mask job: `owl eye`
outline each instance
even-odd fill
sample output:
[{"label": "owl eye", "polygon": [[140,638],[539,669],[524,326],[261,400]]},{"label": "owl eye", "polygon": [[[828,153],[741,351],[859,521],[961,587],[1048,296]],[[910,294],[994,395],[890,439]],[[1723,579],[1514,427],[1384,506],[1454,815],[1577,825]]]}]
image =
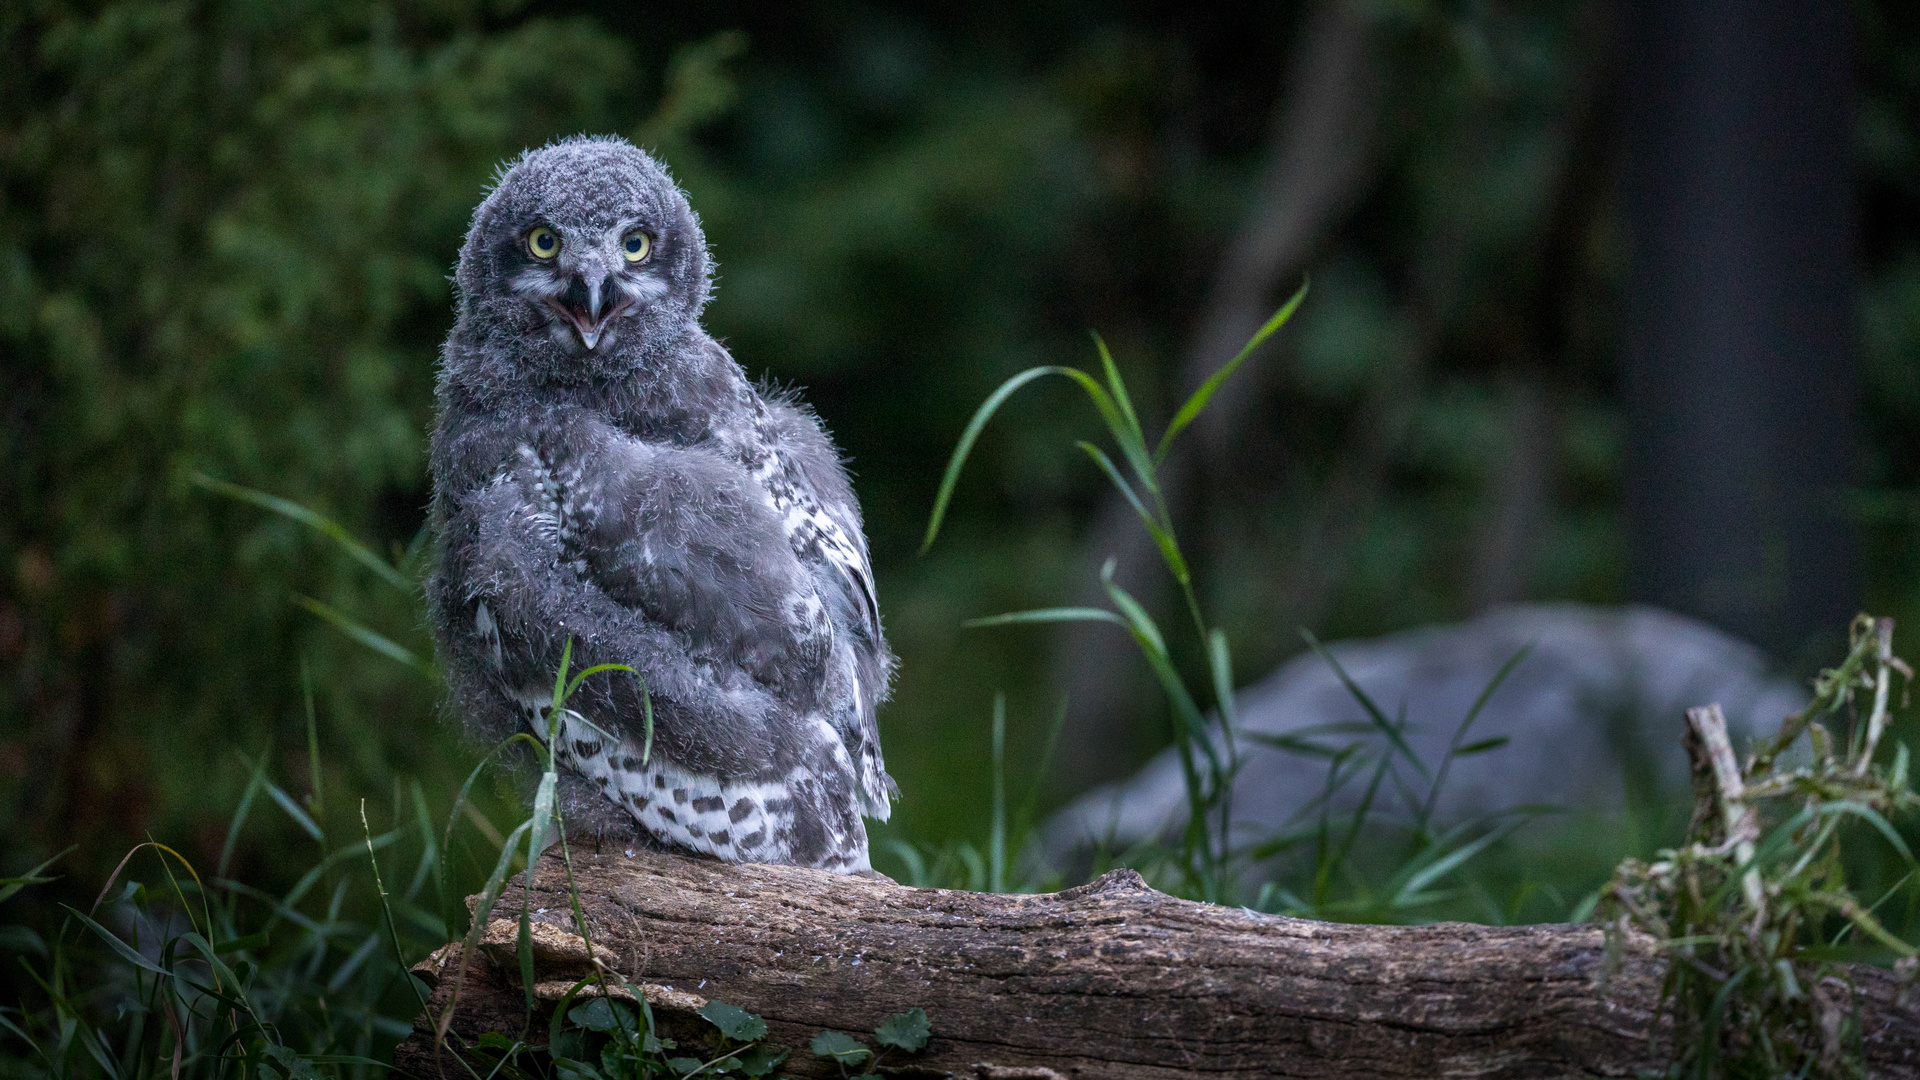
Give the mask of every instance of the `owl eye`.
[{"label": "owl eye", "polygon": [[638,263],[645,260],[650,254],[652,241],[649,234],[636,230],[628,233],[623,239],[622,248],[624,257],[628,263]]},{"label": "owl eye", "polygon": [[529,253],[538,259],[545,260],[553,258],[560,249],[560,238],[552,229],[543,226],[532,229],[527,235],[526,242]]}]

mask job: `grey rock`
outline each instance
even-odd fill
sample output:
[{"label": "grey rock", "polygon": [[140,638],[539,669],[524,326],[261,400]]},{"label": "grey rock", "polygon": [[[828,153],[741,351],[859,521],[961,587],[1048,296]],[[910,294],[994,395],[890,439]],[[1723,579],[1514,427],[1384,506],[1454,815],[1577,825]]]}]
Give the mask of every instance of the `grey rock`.
[{"label": "grey rock", "polygon": [[[1688,768],[1680,741],[1686,707],[1718,702],[1738,743],[1805,706],[1808,692],[1771,672],[1759,649],[1702,623],[1658,608],[1557,604],[1504,606],[1461,624],[1422,627],[1374,639],[1333,643],[1327,650],[1391,722],[1404,721],[1403,739],[1433,774],[1475,702],[1509,660],[1527,650],[1487,701],[1459,745],[1506,738],[1499,747],[1453,759],[1433,809],[1441,825],[1506,808],[1544,804],[1599,811],[1622,809],[1631,792],[1671,795],[1683,792]],[[1237,843],[1267,837],[1303,820],[1327,785],[1327,759],[1273,747],[1260,736],[1292,736],[1331,748],[1357,742],[1369,761],[1394,758],[1382,795],[1385,812],[1409,818],[1428,798],[1429,782],[1391,744],[1326,660],[1309,650],[1239,693],[1241,769],[1232,808]],[[1061,867],[1094,846],[1117,850],[1179,830],[1187,820],[1185,787],[1177,758],[1169,748],[1125,781],[1093,790],[1056,814],[1040,831],[1039,857]],[[1340,787],[1328,800],[1336,811],[1357,806],[1367,777]]]}]

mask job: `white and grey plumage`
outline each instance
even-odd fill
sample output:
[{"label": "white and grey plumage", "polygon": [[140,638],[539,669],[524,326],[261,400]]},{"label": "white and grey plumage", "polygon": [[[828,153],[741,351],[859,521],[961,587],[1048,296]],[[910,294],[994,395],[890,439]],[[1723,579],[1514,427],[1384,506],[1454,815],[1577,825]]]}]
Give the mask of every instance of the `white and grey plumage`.
[{"label": "white and grey plumage", "polygon": [[458,318],[444,348],[431,460],[439,560],[428,586],[432,621],[458,707],[483,731],[547,730],[543,718],[566,640],[572,639],[574,665],[628,664],[646,681],[655,720],[650,755],[643,744],[642,681],[620,672],[593,676],[569,703],[556,756],[570,770],[561,793],[569,816],[603,829],[636,827],[656,841],[737,861],[785,862],[851,873],[869,868],[863,815],[885,820],[896,788],[884,768],[875,716],[891,675],[857,503],[836,450],[813,415],[787,397],[760,391],[697,321],[711,289],[705,238],[684,195],[653,158],[620,139],[578,138],[528,153],[509,166],[477,210],[457,267]]}]

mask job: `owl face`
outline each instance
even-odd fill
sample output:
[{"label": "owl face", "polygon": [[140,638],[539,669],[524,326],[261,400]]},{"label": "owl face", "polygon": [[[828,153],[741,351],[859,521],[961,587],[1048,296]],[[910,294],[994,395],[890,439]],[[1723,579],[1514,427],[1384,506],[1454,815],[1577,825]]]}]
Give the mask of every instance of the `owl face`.
[{"label": "owl face", "polygon": [[477,212],[456,273],[468,322],[487,337],[507,339],[526,364],[555,374],[596,372],[633,366],[650,342],[666,341],[696,319],[708,293],[708,263],[703,234],[683,194],[653,158],[620,139],[572,139],[530,152],[509,167]]}]

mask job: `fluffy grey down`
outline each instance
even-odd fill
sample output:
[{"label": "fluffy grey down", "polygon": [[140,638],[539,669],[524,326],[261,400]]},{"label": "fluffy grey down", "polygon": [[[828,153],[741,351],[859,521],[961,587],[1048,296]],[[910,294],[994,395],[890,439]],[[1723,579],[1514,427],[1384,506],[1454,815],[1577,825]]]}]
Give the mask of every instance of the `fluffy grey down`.
[{"label": "fluffy grey down", "polygon": [[[896,789],[884,766],[875,718],[895,663],[884,641],[859,510],[839,455],[816,418],[792,399],[760,390],[698,322],[712,285],[706,242],[685,196],[653,158],[618,138],[575,138],[527,153],[508,167],[478,209],[458,260],[456,323],[443,349],[431,452],[438,561],[427,585],[431,620],[459,712],[487,737],[528,729],[544,739],[553,678],[570,637],[575,671],[601,662],[631,665],[639,675],[596,674],[569,703],[558,742],[563,805],[571,820],[737,861],[792,863],[851,873],[870,868],[863,815],[885,820]],[[655,729],[650,753],[643,745],[642,677],[651,697]]]}]

